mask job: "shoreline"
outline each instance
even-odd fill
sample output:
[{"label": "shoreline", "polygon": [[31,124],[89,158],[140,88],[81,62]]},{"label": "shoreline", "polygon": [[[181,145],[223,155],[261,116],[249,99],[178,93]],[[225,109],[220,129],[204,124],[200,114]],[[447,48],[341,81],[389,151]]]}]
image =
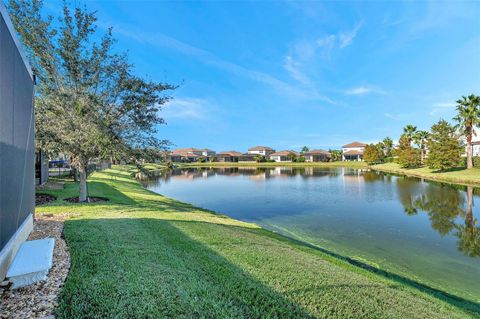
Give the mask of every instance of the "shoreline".
[{"label": "shoreline", "polygon": [[[251,162],[239,163],[226,163],[222,162],[206,163],[197,163],[181,164],[176,168],[194,168],[207,167],[211,168],[242,167],[256,167],[260,168],[283,167],[294,167],[298,168],[307,167],[334,168],[368,169],[389,174],[401,175],[411,177],[421,178],[432,181],[464,186],[480,187],[480,168],[475,168],[469,171],[465,169],[443,172],[435,172],[425,167],[410,169],[405,169],[400,167],[394,163],[389,163],[370,165],[364,162],[347,162],[340,161],[336,162],[295,163],[289,162],[280,163],[276,162],[262,163]],[[472,176],[467,176],[472,173]]]},{"label": "shoreline", "polygon": [[[65,235],[76,266],[72,268],[64,288],[57,313],[66,316],[85,314],[99,309],[78,308],[79,304],[90,304],[92,298],[104,297],[96,284],[99,277],[108,280],[112,275],[110,268],[117,262],[115,250],[121,249],[124,255],[124,272],[131,268],[134,274],[131,280],[153,280],[149,287],[170,287],[170,281],[163,282],[161,273],[149,273],[148,279],[136,270],[138,261],[144,264],[143,257],[161,262],[163,256],[156,241],[160,235],[168,237],[168,244],[164,249],[175,250],[174,255],[168,255],[176,261],[168,267],[187,262],[194,282],[206,275],[215,277],[212,293],[224,285],[240,285],[232,291],[226,290],[222,294],[240,294],[250,299],[252,284],[259,292],[270,293],[269,288],[263,288],[266,282],[270,287],[276,287],[278,280],[270,282],[268,278],[279,278],[280,282],[288,282],[290,291],[298,291],[299,287],[313,288],[321,277],[335,287],[338,274],[352,285],[353,294],[340,288],[331,299],[326,295],[314,293],[311,297],[314,304],[323,303],[328,307],[336,307],[336,298],[344,298],[348,302],[341,307],[346,315],[357,304],[363,304],[361,295],[367,291],[383,298],[396,300],[399,304],[408,303],[425,315],[433,308],[452,306],[466,314],[477,316],[480,312],[477,302],[445,292],[379,269],[369,269],[355,260],[266,229],[255,224],[242,222],[221,214],[168,198],[147,189],[131,176],[134,167],[117,166],[112,169],[92,174],[89,183],[92,196],[100,195],[111,198],[110,202],[99,204],[72,204],[63,202],[63,198],[72,195],[77,185],[71,182],[67,183],[65,189],[48,191],[56,194],[58,198],[53,204],[36,207],[39,214],[69,212],[73,215],[66,222]],[[125,298],[136,292],[136,288],[128,285],[123,287],[121,295],[108,296],[104,310],[121,311],[116,305],[117,298]],[[292,294],[287,299],[316,313],[316,308],[303,301],[302,295]],[[98,265],[100,272],[83,277],[79,274],[90,274],[84,260]],[[177,276],[173,272],[174,279],[189,278],[183,284],[185,289],[195,289],[191,277]],[[286,295],[272,295],[270,301],[277,305],[282,303]],[[231,271],[231,275],[223,277],[222,272],[216,273],[219,263]],[[251,300],[249,306],[263,311],[264,303],[257,300]],[[372,314],[384,310],[381,302],[373,309],[371,305],[366,308]],[[238,274],[238,270],[247,267],[254,275]],[[293,271],[298,261],[302,261],[303,272]],[[138,256],[135,252],[139,249],[150,251],[149,255]],[[137,248],[132,241],[137,235],[143,237]],[[258,260],[254,268],[249,268],[248,260]],[[155,301],[148,298],[138,302],[147,305]],[[368,286],[354,286],[358,282],[369,281]],[[271,260],[279,260],[276,267],[270,268]],[[422,307],[413,304],[419,299],[423,300]],[[263,278],[263,284],[257,283],[257,279]],[[103,254],[94,253],[100,248]],[[109,246],[117,241],[119,246]],[[187,243],[187,251],[181,243]],[[460,314],[454,310],[450,315]],[[184,268],[178,268],[181,275]],[[125,237],[131,240],[124,243]],[[213,283],[209,280],[200,282]],[[249,283],[244,288],[246,279]],[[207,299],[217,300],[213,297]]]}]

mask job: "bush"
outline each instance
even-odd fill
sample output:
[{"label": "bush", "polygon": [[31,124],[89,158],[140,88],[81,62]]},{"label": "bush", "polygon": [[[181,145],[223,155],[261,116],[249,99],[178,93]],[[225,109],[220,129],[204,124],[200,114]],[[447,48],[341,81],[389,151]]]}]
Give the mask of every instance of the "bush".
[{"label": "bush", "polygon": [[[480,156],[474,156],[473,159],[473,164],[475,168],[480,168]],[[466,157],[462,157],[461,163],[461,167],[462,166],[466,167],[467,163],[466,161],[467,161]]]},{"label": "bush", "polygon": [[383,161],[385,162],[383,163],[393,163],[394,161],[394,157],[385,157]]}]

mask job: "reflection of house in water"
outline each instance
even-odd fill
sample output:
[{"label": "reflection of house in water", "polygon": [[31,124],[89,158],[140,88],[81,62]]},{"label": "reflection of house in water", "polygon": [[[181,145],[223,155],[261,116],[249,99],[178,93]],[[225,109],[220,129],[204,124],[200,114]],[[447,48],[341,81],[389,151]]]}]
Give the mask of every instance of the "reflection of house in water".
[{"label": "reflection of house in water", "polygon": [[280,177],[284,176],[284,177],[288,176],[292,176],[296,175],[295,171],[293,167],[276,167],[271,170],[270,175],[273,177]]},{"label": "reflection of house in water", "polygon": [[333,170],[323,168],[315,167],[304,167],[301,172],[300,170],[300,175],[302,175],[304,177],[317,177],[330,176],[332,171],[335,171]]},{"label": "reflection of house in water", "polygon": [[261,181],[266,179],[270,177],[270,172],[271,170],[267,168],[251,167],[239,167],[239,168],[238,172],[242,175],[250,176],[250,179],[256,181]]},{"label": "reflection of house in water", "polygon": [[218,175],[225,175],[229,176],[238,175],[239,168],[237,167],[219,167],[217,168],[213,168],[212,170]]}]

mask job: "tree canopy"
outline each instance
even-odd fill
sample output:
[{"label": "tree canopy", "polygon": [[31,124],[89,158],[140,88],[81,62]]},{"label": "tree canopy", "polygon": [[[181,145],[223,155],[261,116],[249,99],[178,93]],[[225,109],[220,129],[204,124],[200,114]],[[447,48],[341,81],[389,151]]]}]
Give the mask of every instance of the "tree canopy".
[{"label": "tree canopy", "polygon": [[43,149],[64,153],[69,156],[70,164],[79,170],[80,178],[80,201],[87,201],[86,169],[90,160],[98,158],[127,158],[142,148],[160,148],[167,142],[156,139],[157,126],[165,122],[160,116],[161,106],[171,98],[164,91],[175,89],[174,85],[156,82],[137,76],[125,53],[117,52],[114,48],[115,41],[110,27],[102,36],[97,33],[96,14],[80,6],[72,7],[64,1],[62,15],[57,19],[42,12],[43,1],[39,0],[26,1],[10,0],[9,5],[13,23],[27,49],[33,70],[37,78],[35,109],[37,145]]},{"label": "tree canopy", "polygon": [[429,152],[425,162],[431,169],[445,170],[457,167],[461,160],[461,156],[463,152],[463,147],[455,128],[446,121],[441,119],[439,122],[433,125],[427,143],[428,150]]}]

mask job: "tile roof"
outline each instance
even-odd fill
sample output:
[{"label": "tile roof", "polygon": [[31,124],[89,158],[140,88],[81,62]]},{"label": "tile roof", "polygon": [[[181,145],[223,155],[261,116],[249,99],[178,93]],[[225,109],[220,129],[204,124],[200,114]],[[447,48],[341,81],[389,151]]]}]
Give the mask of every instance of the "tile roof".
[{"label": "tile roof", "polygon": [[249,148],[248,151],[259,151],[264,150],[273,151],[275,150],[269,147],[263,146],[254,146],[256,147]]},{"label": "tile roof", "polygon": [[242,156],[242,153],[235,151],[226,151],[218,153],[217,152],[217,156]]},{"label": "tile roof", "polygon": [[315,150],[311,150],[309,151],[304,153],[304,155],[325,155],[330,156],[331,154],[327,151],[319,149]]},{"label": "tile roof", "polygon": [[293,153],[294,154],[297,156],[300,154],[294,151],[288,150],[284,150],[282,151],[276,152],[272,154],[269,155],[272,156],[287,156]]},{"label": "tile roof", "polygon": [[355,141],[354,142],[347,144],[341,147],[346,148],[363,147],[367,146],[367,144]]}]

